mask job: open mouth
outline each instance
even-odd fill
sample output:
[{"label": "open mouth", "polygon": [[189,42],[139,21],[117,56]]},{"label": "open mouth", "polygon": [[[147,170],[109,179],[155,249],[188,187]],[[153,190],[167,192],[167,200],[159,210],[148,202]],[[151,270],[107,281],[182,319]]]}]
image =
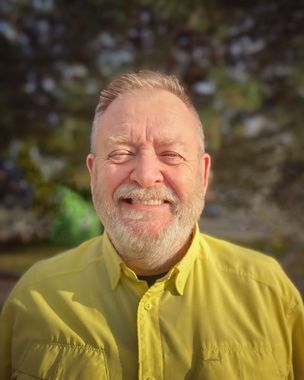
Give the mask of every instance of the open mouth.
[{"label": "open mouth", "polygon": [[147,200],[132,198],[122,198],[121,200],[129,204],[131,204],[136,205],[136,204],[152,206],[159,206],[166,203],[169,203],[169,201],[165,200],[155,199],[151,199]]}]

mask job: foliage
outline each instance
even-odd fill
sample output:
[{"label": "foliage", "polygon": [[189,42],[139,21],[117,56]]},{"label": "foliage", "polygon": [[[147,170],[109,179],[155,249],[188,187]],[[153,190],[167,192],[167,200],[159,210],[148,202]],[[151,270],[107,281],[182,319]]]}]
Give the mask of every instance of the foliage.
[{"label": "foliage", "polygon": [[[60,176],[69,185],[82,189],[87,186],[88,178],[83,173],[84,158],[89,148],[90,126],[99,90],[111,78],[121,72],[143,68],[150,68],[177,74],[182,79],[202,116],[209,149],[214,157],[215,183],[220,192],[228,193],[248,206],[262,196],[263,202],[274,202],[287,209],[299,209],[299,217],[304,222],[303,172],[304,160],[303,149],[304,131],[302,127],[304,88],[303,68],[304,64],[304,11],[299,0],[275,0],[246,3],[220,0],[159,1],[145,0],[91,0],[87,1],[47,0],[3,0],[0,5],[0,74],[1,150],[14,161],[18,155],[14,147],[21,146],[29,151],[35,146],[45,167],[51,166],[48,184],[55,183]],[[37,171],[37,161],[30,169],[29,164],[23,164],[31,174]],[[37,179],[31,177],[28,181],[37,187]],[[55,170],[52,161],[59,163]]]},{"label": "foliage", "polygon": [[53,221],[53,227],[49,239],[51,243],[62,246],[74,246],[101,233],[101,228],[100,223],[91,204],[83,199],[79,194],[66,187],[59,187],[58,191],[59,203],[60,206],[57,214]]}]

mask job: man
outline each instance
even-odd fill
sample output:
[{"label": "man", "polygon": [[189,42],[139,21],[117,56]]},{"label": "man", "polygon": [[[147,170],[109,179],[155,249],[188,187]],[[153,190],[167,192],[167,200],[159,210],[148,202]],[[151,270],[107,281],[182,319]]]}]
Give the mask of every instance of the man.
[{"label": "man", "polygon": [[0,379],[156,379],[248,379],[252,380],[293,379],[304,379],[304,315],[302,301],[297,291],[274,260],[260,254],[202,234],[198,230],[197,222],[202,211],[208,180],[210,158],[204,149],[204,138],[198,114],[176,78],[149,71],[143,71],[136,74],[126,74],[114,80],[101,94],[93,125],[91,153],[87,156],[94,206],[105,228],[104,235],[84,243],[77,248],[37,264],[24,276],[8,298],[1,317]]}]

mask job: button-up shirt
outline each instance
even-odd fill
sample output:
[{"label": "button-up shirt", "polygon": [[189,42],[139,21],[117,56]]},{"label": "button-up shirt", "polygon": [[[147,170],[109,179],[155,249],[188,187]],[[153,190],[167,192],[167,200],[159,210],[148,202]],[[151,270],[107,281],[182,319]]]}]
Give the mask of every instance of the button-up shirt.
[{"label": "button-up shirt", "polygon": [[134,380],[210,379],[245,380],[304,379],[304,312],[301,297],[275,260],[267,256],[200,233],[197,227],[192,242],[184,257],[162,278],[156,281],[150,288],[121,260],[106,234],[86,242],[75,249],[36,264],[26,273],[10,295],[3,309],[0,322],[0,379],[22,378],[85,380],[119,379]]}]

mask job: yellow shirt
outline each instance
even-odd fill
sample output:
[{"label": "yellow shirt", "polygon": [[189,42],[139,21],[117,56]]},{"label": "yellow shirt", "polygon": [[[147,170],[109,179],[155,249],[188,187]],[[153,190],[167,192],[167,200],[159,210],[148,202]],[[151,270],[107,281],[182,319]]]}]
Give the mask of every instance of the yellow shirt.
[{"label": "yellow shirt", "polygon": [[2,312],[0,327],[0,379],[28,379],[101,380],[105,379],[176,380],[182,379],[247,380],[304,379],[304,320],[303,303],[297,291],[274,260],[266,256],[202,234],[197,230],[187,254],[166,276],[149,288],[145,282],[138,280],[135,274],[119,258],[106,235],[91,240],[68,252],[38,263],[24,275],[9,297]]}]

